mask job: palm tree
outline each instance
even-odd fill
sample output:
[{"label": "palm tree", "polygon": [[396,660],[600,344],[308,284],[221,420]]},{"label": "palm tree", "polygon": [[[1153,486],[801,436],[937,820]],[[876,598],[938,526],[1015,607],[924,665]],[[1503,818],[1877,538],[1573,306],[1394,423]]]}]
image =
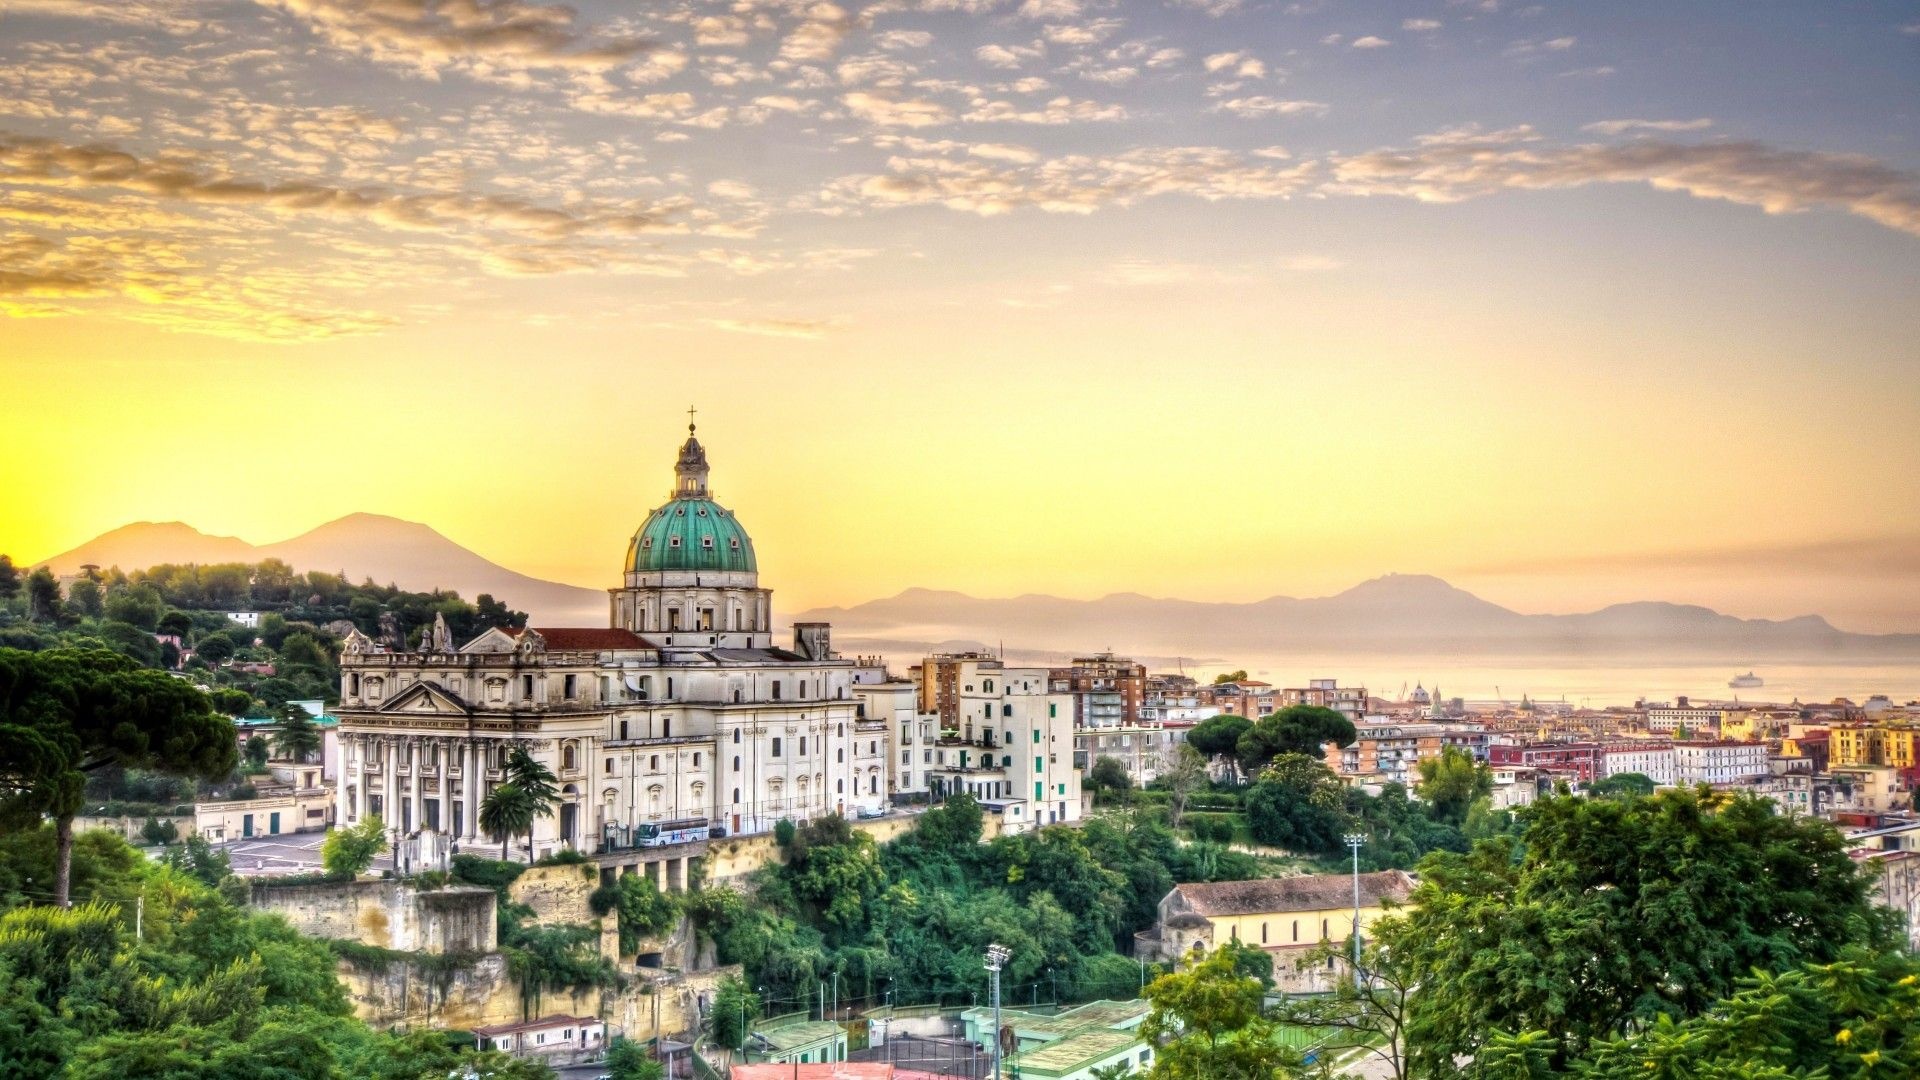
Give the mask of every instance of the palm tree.
[{"label": "palm tree", "polygon": [[507,860],[508,837],[524,829],[530,832],[536,813],[536,803],[526,791],[512,782],[497,785],[483,799],[478,818],[480,826],[487,831],[501,837],[501,859]]},{"label": "palm tree", "polygon": [[298,764],[304,762],[308,756],[319,750],[322,744],[322,735],[318,726],[303,708],[293,705],[282,705],[273,741],[274,748],[281,756]]},{"label": "palm tree", "polygon": [[555,804],[561,801],[555,774],[521,747],[515,747],[510,753],[504,767],[507,783],[519,789],[527,799],[531,808],[531,816],[522,827],[527,831],[529,839],[528,854],[530,862],[533,856],[533,817],[553,816]]}]

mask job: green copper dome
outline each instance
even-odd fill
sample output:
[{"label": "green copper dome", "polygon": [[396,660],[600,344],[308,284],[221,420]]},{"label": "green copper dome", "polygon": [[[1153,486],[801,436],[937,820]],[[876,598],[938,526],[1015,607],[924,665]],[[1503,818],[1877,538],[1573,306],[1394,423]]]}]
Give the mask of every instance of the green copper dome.
[{"label": "green copper dome", "polygon": [[636,533],[630,545],[627,563],[632,572],[688,570],[736,572],[758,572],[751,539],[732,513],[706,497],[679,497],[654,510]]},{"label": "green copper dome", "polygon": [[758,572],[751,539],[730,512],[712,500],[707,489],[708,466],[703,448],[694,436],[690,423],[689,437],[680,449],[676,464],[676,486],[672,500],[653,511],[635,534],[626,557],[630,572],[678,571]]}]

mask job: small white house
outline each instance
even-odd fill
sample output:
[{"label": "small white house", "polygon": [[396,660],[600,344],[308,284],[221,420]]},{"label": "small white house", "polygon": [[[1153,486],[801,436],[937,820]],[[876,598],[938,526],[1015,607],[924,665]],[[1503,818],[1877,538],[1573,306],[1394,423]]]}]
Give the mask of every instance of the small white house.
[{"label": "small white house", "polygon": [[510,1024],[485,1026],[474,1028],[479,1050],[493,1049],[520,1056],[566,1054],[602,1049],[606,1039],[605,1024],[598,1019],[560,1014],[554,1014],[534,1020]]},{"label": "small white house", "polygon": [[226,618],[239,625],[251,629],[258,629],[261,621],[261,612],[229,612]]}]

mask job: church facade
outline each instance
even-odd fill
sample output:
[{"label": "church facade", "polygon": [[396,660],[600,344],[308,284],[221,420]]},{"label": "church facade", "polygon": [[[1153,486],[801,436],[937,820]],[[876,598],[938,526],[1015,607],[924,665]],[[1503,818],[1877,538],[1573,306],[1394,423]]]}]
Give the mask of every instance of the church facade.
[{"label": "church facade", "polygon": [[672,496],[644,520],[627,549],[621,586],[610,590],[608,627],[492,629],[458,644],[438,622],[412,651],[388,651],[356,632],[345,645],[339,708],[341,753],[335,821],[344,826],[378,814],[397,839],[428,835],[466,850],[500,844],[479,827],[480,808],[514,748],[524,749],[554,772],[561,797],[551,816],[537,818],[532,838],[507,838],[508,857],[531,860],[566,847],[592,854],[645,848],[662,828],[732,834],[768,831],[777,820],[880,814],[892,793],[891,715],[866,717],[866,704],[888,684],[882,665],[838,657],[825,624],[799,623],[784,646],[773,642],[771,590],[760,587],[751,537],[709,491],[707,458],[691,427],[677,458]]}]

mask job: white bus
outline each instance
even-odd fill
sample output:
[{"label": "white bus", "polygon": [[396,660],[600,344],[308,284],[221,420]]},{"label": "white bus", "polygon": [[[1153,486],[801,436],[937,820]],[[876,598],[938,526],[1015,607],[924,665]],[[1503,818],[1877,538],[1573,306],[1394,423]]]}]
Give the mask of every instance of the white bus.
[{"label": "white bus", "polygon": [[672,845],[708,839],[709,829],[707,819],[699,818],[642,823],[635,832],[636,847],[655,847]]}]

